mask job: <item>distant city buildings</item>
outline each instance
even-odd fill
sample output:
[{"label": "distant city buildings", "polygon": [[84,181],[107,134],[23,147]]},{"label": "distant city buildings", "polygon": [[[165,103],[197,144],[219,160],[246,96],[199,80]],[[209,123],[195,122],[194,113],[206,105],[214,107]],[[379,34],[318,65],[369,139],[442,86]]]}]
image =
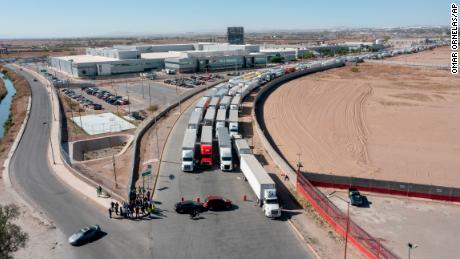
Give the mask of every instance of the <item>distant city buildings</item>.
[{"label": "distant city buildings", "polygon": [[227,30],[227,42],[230,44],[241,45],[245,44],[244,37],[244,27],[228,27]]}]

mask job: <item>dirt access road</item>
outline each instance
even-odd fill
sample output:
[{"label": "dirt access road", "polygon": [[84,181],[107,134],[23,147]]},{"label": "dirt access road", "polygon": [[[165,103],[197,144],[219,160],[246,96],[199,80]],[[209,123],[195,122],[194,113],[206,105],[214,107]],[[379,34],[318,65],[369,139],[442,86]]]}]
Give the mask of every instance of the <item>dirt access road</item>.
[{"label": "dirt access road", "polygon": [[[398,66],[365,63],[358,66],[358,72],[352,72],[349,66],[308,76],[289,82],[273,92],[268,99],[264,107],[264,117],[268,130],[279,148],[292,165],[296,165],[299,155],[305,171],[366,178],[460,187],[460,179],[457,175],[460,164],[460,134],[460,88],[460,77],[451,76],[448,70],[420,69]],[[429,51],[424,55],[431,56]]]}]

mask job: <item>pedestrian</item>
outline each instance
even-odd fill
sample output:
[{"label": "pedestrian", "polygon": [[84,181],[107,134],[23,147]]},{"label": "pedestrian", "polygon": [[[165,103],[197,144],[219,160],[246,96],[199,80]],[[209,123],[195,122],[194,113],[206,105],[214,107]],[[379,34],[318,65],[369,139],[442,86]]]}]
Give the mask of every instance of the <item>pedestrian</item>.
[{"label": "pedestrian", "polygon": [[109,204],[111,204],[111,208],[113,211],[115,203],[113,201]]},{"label": "pedestrian", "polygon": [[141,215],[144,215],[145,213],[145,205],[142,205],[141,208]]},{"label": "pedestrian", "polygon": [[112,208],[109,208],[108,210],[109,214],[109,218],[112,218]]},{"label": "pedestrian", "polygon": [[151,195],[150,190],[148,190],[146,196],[147,199],[150,199],[150,193]]},{"label": "pedestrian", "polygon": [[138,218],[139,214],[139,207],[137,207],[135,208],[136,218]]},{"label": "pedestrian", "polygon": [[123,213],[123,209],[121,205],[119,208],[119,215],[122,217],[124,217]]},{"label": "pedestrian", "polygon": [[102,192],[102,188],[99,184],[96,188],[98,198],[101,194]]},{"label": "pedestrian", "polygon": [[119,205],[117,201],[114,206],[114,208],[116,215],[118,215],[118,211]]}]

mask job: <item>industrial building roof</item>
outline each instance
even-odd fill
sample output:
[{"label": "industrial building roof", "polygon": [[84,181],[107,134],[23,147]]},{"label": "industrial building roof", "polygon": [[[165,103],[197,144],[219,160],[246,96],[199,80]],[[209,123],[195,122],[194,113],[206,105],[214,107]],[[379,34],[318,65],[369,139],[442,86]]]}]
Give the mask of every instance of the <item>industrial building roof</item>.
[{"label": "industrial building roof", "polygon": [[184,55],[183,53],[174,51],[169,51],[171,52],[161,52],[143,53],[141,54],[141,58],[146,59],[158,59],[173,58],[177,58],[182,56],[180,55]]},{"label": "industrial building roof", "polygon": [[118,59],[101,56],[85,55],[73,55],[75,56],[70,56],[54,57],[60,59],[67,61],[71,61],[74,63],[90,63],[103,62],[114,61],[118,61]]}]

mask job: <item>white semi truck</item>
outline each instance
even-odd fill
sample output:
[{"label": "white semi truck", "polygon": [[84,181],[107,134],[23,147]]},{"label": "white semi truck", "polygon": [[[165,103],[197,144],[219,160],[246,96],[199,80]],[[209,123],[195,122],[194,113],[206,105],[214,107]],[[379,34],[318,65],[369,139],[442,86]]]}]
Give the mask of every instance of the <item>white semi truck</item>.
[{"label": "white semi truck", "polygon": [[217,129],[218,143],[219,151],[220,163],[220,167],[222,171],[232,171],[233,169],[233,162],[232,149],[231,140],[229,135],[228,130],[226,127],[222,127]]},{"label": "white semi truck", "polygon": [[277,196],[275,183],[261,165],[254,155],[250,154],[242,154],[240,160],[240,167],[243,174],[246,179],[254,192],[258,200],[259,205],[262,206],[265,216],[269,218],[276,218],[281,216],[281,212]]},{"label": "white semi truck", "polygon": [[237,135],[239,130],[238,127],[238,110],[230,110],[229,114],[229,118],[228,120],[229,124],[230,136]]},{"label": "white semi truck", "polygon": [[182,171],[187,172],[191,172],[194,170],[195,166],[195,151],[197,135],[197,129],[186,129],[184,136],[181,153],[182,163],[181,168],[182,166]]},{"label": "white semi truck", "polygon": [[209,103],[208,107],[210,108],[214,108],[217,109],[220,101],[220,97],[215,96],[217,97],[212,97],[212,98]]}]

